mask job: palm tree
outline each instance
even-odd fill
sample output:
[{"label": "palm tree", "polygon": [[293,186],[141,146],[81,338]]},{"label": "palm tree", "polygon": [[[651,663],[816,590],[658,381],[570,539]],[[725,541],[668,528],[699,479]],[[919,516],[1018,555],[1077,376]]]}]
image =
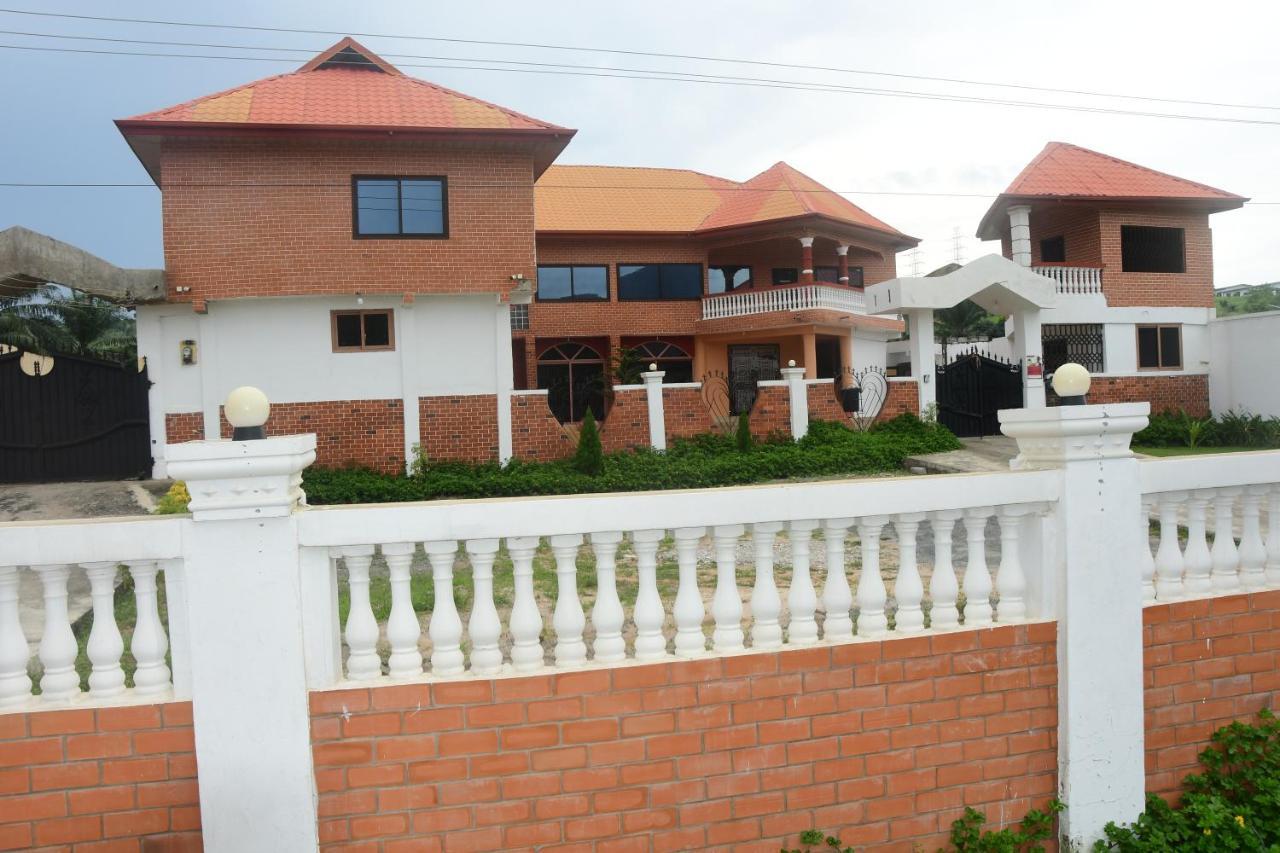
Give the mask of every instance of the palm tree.
[{"label": "palm tree", "polygon": [[943,363],[947,362],[948,346],[950,342],[962,339],[999,337],[1003,335],[1003,318],[991,314],[971,300],[965,300],[952,307],[936,311],[934,317],[934,329],[935,337],[942,345]]},{"label": "palm tree", "polygon": [[132,359],[136,351],[136,323],[129,310],[99,297],[65,289],[53,284],[44,284],[18,295],[0,295],[0,343],[42,354],[70,354],[122,360]]}]

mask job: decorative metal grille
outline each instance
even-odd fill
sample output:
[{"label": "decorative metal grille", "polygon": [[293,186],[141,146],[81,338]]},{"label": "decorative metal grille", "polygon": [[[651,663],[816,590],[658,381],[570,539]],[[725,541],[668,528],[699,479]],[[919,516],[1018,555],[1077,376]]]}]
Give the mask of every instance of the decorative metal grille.
[{"label": "decorative metal grille", "polygon": [[1045,324],[1042,328],[1042,341],[1044,368],[1045,374],[1051,374],[1064,363],[1071,362],[1079,363],[1092,373],[1104,372],[1105,356],[1103,326],[1099,324]]},{"label": "decorative metal grille", "polygon": [[528,330],[530,328],[529,319],[529,306],[526,304],[514,304],[510,306],[510,326],[511,330],[516,331]]}]

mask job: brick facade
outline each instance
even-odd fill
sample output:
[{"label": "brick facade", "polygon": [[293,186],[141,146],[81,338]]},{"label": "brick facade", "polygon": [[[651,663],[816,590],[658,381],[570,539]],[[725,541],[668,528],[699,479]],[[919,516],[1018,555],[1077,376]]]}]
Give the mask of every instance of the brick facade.
[{"label": "brick facade", "polygon": [[714,430],[713,416],[702,395],[702,387],[684,387],[680,388],[664,387],[663,392],[664,418],[668,444],[675,440],[708,433]]},{"label": "brick facade", "polygon": [[492,394],[483,395],[459,395],[419,398],[420,437],[422,449],[428,460],[441,460],[479,462],[495,461],[498,457],[497,396]]},{"label": "brick facade", "polygon": [[0,718],[0,850],[32,849],[65,850],[77,853],[111,850],[150,850],[178,853],[201,851],[200,816],[190,701],[165,704],[4,714]]},{"label": "brick facade", "polygon": [[[1194,417],[1206,417],[1210,414],[1208,374],[1189,374],[1163,375],[1153,373],[1149,375],[1114,377],[1093,377],[1088,398],[1089,403],[1106,403],[1150,401],[1152,413],[1184,411]],[[1052,404],[1056,398],[1051,389],[1046,390]]]},{"label": "brick facade", "polygon": [[606,419],[600,427],[600,437],[604,452],[609,453],[625,450],[631,450],[649,446],[649,426],[647,392],[644,388],[616,390]]},{"label": "brick facade", "polygon": [[920,414],[919,385],[915,379],[888,381],[886,399],[877,420],[887,420],[907,413]]},{"label": "brick facade", "polygon": [[809,421],[827,421],[847,424],[851,422],[851,416],[844,411],[836,397],[834,379],[820,383],[806,384],[806,391]]},{"label": "brick facade", "polygon": [[790,415],[789,390],[784,384],[760,387],[749,415],[749,423],[751,435],[759,440],[767,439],[778,432],[790,437]]},{"label": "brick facade", "polygon": [[166,413],[165,420],[166,443],[171,444],[202,440],[204,439],[203,416],[202,412],[189,412],[187,413]]},{"label": "brick facade", "polygon": [[1234,720],[1253,721],[1260,709],[1280,706],[1280,591],[1270,591],[1153,605],[1144,608],[1145,683],[1147,790],[1173,800],[1182,789],[1182,781],[1188,773],[1199,772],[1198,754],[1210,744],[1211,733]]},{"label": "brick facade", "polygon": [[410,843],[418,850],[503,849],[668,850],[774,851],[797,843],[800,831],[818,827],[863,850],[935,849],[967,804],[986,811],[993,826],[1011,823],[1052,796],[1056,786],[1056,673],[1053,622],[936,635],[567,673],[317,692],[311,698],[322,846],[332,850],[355,844],[388,851]]},{"label": "brick facade", "polygon": [[[317,437],[317,453],[316,464],[322,467],[365,467],[386,473],[403,472],[405,460],[402,403],[399,399],[380,400],[352,400],[299,403],[272,403],[267,429],[270,434],[281,435],[305,433],[315,433]],[[221,422],[222,439],[231,438],[232,428],[223,415]]]},{"label": "brick facade", "polygon": [[512,450],[514,458],[543,460],[565,458],[573,454],[576,444],[571,433],[558,422],[548,407],[546,393],[514,394],[511,399],[512,413]]}]

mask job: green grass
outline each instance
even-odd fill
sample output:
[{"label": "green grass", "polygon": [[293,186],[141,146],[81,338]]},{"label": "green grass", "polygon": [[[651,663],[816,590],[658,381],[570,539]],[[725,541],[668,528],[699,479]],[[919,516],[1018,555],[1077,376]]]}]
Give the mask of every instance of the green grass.
[{"label": "green grass", "polygon": [[1160,457],[1196,455],[1207,455],[1229,453],[1258,451],[1263,448],[1239,446],[1201,446],[1193,448],[1182,446],[1156,447],[1150,447],[1134,446],[1134,452],[1145,455]]}]

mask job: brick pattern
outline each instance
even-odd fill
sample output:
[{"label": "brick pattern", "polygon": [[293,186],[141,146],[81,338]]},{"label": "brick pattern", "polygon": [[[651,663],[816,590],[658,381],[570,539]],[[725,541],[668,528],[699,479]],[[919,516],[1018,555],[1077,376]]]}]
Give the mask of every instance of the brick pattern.
[{"label": "brick pattern", "polygon": [[201,850],[200,819],[190,701],[166,704],[34,712],[0,715],[0,850],[40,849],[77,851],[162,850],[177,853]]},{"label": "brick pattern", "polygon": [[753,437],[763,440],[779,433],[789,438],[791,434],[789,394],[788,388],[782,385],[760,387],[749,415],[750,421],[750,431]]},{"label": "brick pattern", "polygon": [[848,424],[852,422],[850,415],[844,411],[835,395],[835,386],[834,379],[817,384],[810,384],[806,386],[809,419],[813,421],[820,420]]},{"label": "brick pattern", "polygon": [[1198,754],[1209,745],[1211,733],[1234,720],[1252,721],[1260,709],[1280,706],[1280,591],[1270,591],[1146,606],[1144,612],[1145,685],[1147,790],[1173,800],[1180,792],[1186,774],[1199,771]]},{"label": "brick pattern", "polygon": [[668,444],[675,440],[712,432],[714,428],[712,413],[704,401],[701,388],[676,388],[664,387],[663,392],[664,418]]},{"label": "brick pattern", "polygon": [[204,439],[203,416],[202,412],[190,412],[188,413],[166,413],[165,419],[166,443],[171,444],[202,440]]},{"label": "brick pattern", "polygon": [[[1089,403],[1107,403],[1149,401],[1153,413],[1186,411],[1192,417],[1205,417],[1210,413],[1208,375],[1202,374],[1162,375],[1155,373],[1149,375],[1114,377],[1093,377],[1088,397]],[[1056,404],[1056,397],[1051,388],[1046,388],[1051,404]]]},{"label": "brick pattern", "polygon": [[919,388],[917,380],[907,381],[891,381],[887,383],[887,389],[886,399],[880,413],[877,417],[877,421],[888,420],[906,413],[920,414],[919,393]]},{"label": "brick pattern", "polygon": [[[317,294],[507,292],[513,273],[533,274],[534,264],[533,155],[513,145],[401,141],[270,139],[222,140],[190,137],[164,139],[160,155],[166,278],[170,301],[212,300],[244,296],[309,296]],[[448,179],[448,239],[353,239],[351,176],[358,175],[445,175]],[[178,285],[192,290],[178,295]]]},{"label": "brick pattern", "polygon": [[600,437],[604,452],[608,453],[645,447],[649,447],[649,426],[647,394],[644,389],[614,391],[613,400],[604,423],[600,427]]},{"label": "brick pattern", "polygon": [[[267,428],[269,434],[280,435],[315,433],[317,437],[317,465],[324,467],[362,466],[386,473],[397,473],[404,469],[404,430],[401,399],[347,400],[301,403],[272,403]],[[222,438],[230,438],[233,429],[223,415],[221,422]]]},{"label": "brick pattern", "polygon": [[419,410],[421,446],[428,460],[447,460],[475,462],[495,461],[498,454],[497,396],[490,395],[459,395],[419,398]]},{"label": "brick pattern", "polygon": [[935,849],[966,805],[983,809],[996,826],[1046,802],[1056,788],[1056,698],[1055,623],[1037,623],[909,638],[557,674],[316,692],[311,695],[313,745],[320,798],[320,837],[325,849],[414,850],[522,849],[599,851],[728,849],[741,853],[796,845],[800,831],[820,827],[862,850]]},{"label": "brick pattern", "polygon": [[576,445],[573,435],[558,422],[548,407],[546,394],[522,394],[512,396],[512,451],[515,458],[544,460],[566,458],[574,453]]}]

